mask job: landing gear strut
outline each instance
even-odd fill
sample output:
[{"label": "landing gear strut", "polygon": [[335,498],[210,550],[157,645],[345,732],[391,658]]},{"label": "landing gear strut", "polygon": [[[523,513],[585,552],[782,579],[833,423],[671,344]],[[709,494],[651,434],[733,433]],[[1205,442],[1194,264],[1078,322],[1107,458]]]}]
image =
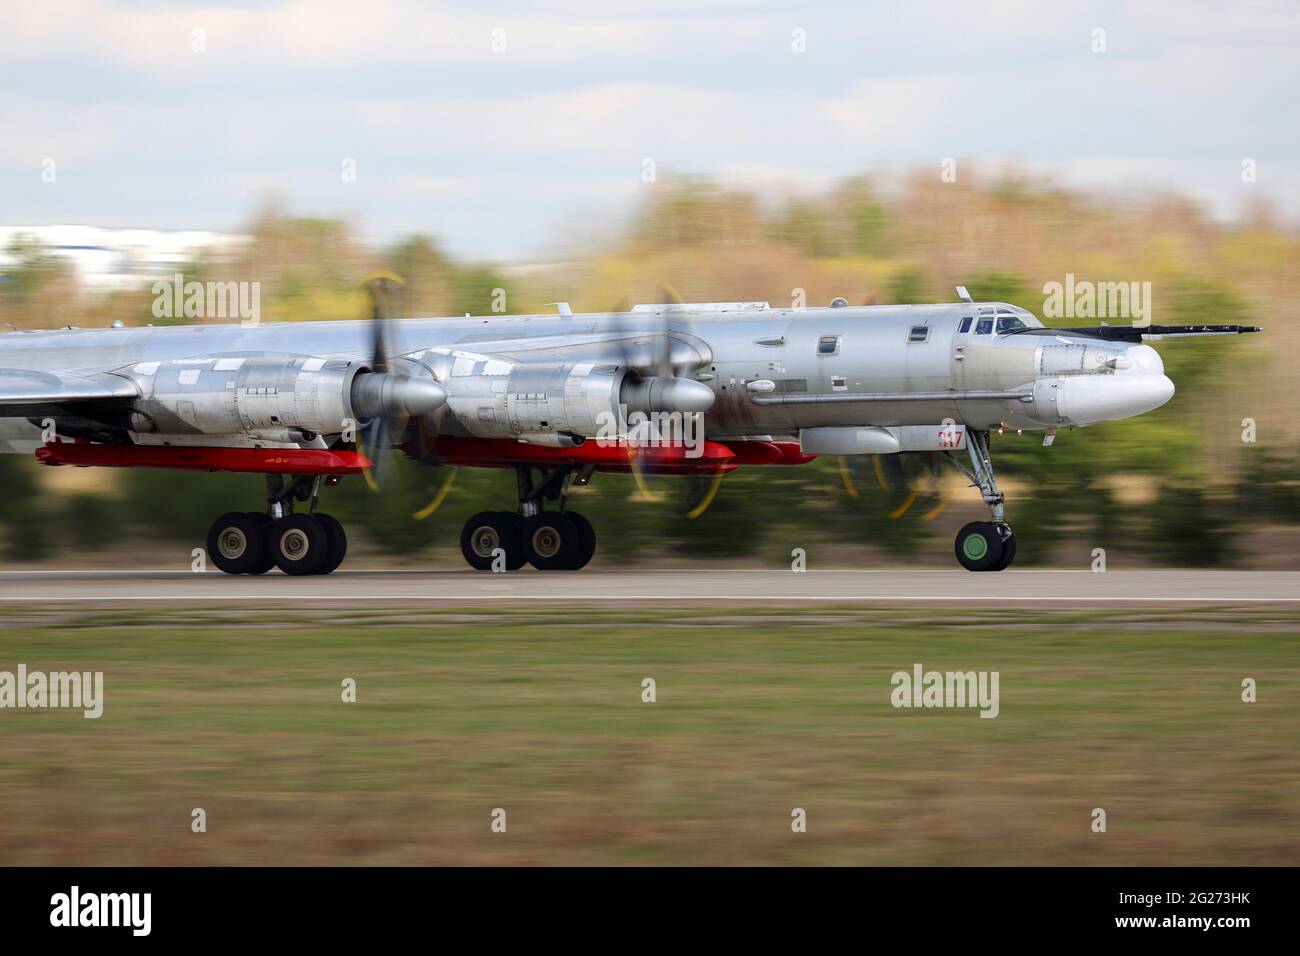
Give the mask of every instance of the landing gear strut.
[{"label": "landing gear strut", "polygon": [[967,443],[972,467],[968,470],[950,454],[949,456],[979,489],[992,518],[991,522],[970,522],[959,531],[955,540],[954,549],[957,560],[969,571],[1002,571],[1013,562],[1016,552],[1016,539],[1010,526],[1004,519],[1005,498],[998,487],[989,449],[989,432],[967,429]]},{"label": "landing gear strut", "polygon": [[[480,512],[469,519],[462,528],[461,547],[466,561],[477,570],[515,570],[528,562],[539,570],[579,570],[590,561],[596,549],[596,535],[590,522],[579,513],[565,510],[569,480],[583,485],[590,477],[590,470],[576,473],[571,466],[540,468],[535,482],[532,466],[519,465],[516,469],[519,504],[518,512]],[[558,502],[559,510],[551,512],[544,511],[545,501]]]},{"label": "landing gear strut", "polygon": [[[341,523],[331,515],[316,511],[322,476],[298,476],[286,484],[282,475],[267,475],[267,513],[227,513],[218,518],[210,527],[207,538],[207,554],[218,570],[231,574],[262,574],[276,566],[289,575],[327,574],[337,569],[346,555],[347,539]],[[307,512],[294,513],[294,501],[309,503]],[[337,478],[325,478],[326,483],[336,484]]]}]

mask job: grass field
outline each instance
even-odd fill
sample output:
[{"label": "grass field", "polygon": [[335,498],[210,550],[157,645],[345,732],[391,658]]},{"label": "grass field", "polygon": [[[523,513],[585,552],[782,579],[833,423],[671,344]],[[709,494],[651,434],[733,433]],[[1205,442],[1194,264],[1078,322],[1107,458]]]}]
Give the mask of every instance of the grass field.
[{"label": "grass field", "polygon": [[[447,612],[443,609],[231,613],[219,610],[92,611],[41,606],[0,611],[0,670],[103,670],[105,715],[88,721],[75,711],[0,710],[0,864],[1294,864],[1300,861],[1300,612],[1256,608],[1182,611],[957,611],[652,609]],[[890,706],[890,674],[919,662],[928,669],[1000,671],[1000,717],[980,720],[974,710],[896,710]],[[1242,678],[1258,680],[1258,703],[1241,703]],[[1107,833],[1089,830],[1095,806],[1108,811]],[[507,833],[490,832],[492,809],[506,809]],[[790,831],[794,807],[807,810],[807,833]],[[206,810],[207,833],[191,833],[191,810]],[[356,679],[358,702],[342,702],[341,681]],[[657,682],[657,702],[640,700],[645,677]]]}]

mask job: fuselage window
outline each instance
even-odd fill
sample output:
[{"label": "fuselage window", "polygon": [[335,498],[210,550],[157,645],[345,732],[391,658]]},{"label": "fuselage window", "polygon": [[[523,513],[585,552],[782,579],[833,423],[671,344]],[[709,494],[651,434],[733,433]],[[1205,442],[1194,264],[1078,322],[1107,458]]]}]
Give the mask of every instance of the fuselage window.
[{"label": "fuselage window", "polygon": [[912,326],[909,332],[908,343],[922,343],[928,340],[930,330],[928,326]]},{"label": "fuselage window", "polygon": [[1002,317],[997,320],[997,331],[999,334],[1018,329],[1022,329],[1027,327],[1021,319],[1013,317]]},{"label": "fuselage window", "polygon": [[818,339],[817,350],[818,355],[833,355],[838,353],[840,341],[840,336],[823,336]]},{"label": "fuselage window", "polygon": [[961,318],[959,329],[959,333],[964,334],[969,332],[973,320],[970,316]]},{"label": "fuselage window", "polygon": [[980,318],[976,325],[976,334],[989,334],[993,331],[994,320],[991,318]]}]

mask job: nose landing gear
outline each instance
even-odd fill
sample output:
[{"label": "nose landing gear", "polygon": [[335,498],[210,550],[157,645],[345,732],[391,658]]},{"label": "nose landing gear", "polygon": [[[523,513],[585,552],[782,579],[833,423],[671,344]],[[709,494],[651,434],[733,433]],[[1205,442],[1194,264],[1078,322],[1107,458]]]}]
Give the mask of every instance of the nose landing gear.
[{"label": "nose landing gear", "polygon": [[[590,522],[578,512],[563,510],[570,477],[584,485],[591,474],[583,471],[574,476],[572,468],[565,466],[539,470],[540,476],[535,483],[530,465],[516,468],[520,512],[482,512],[471,517],[462,528],[461,549],[468,564],[478,570],[515,570],[528,562],[539,570],[579,570],[590,561],[596,549],[596,534]],[[561,510],[549,513],[543,510],[545,500],[559,502]]]},{"label": "nose landing gear", "polygon": [[[267,475],[267,513],[228,513],[221,516],[210,527],[207,538],[207,555],[218,569],[229,574],[263,574],[276,566],[289,575],[328,574],[337,569],[346,555],[347,537],[341,523],[331,515],[315,511],[321,480],[319,476],[298,476],[287,486],[280,475]],[[293,501],[310,502],[310,511],[294,514]]]},{"label": "nose landing gear", "polygon": [[948,455],[979,489],[993,520],[989,522],[970,522],[959,531],[955,539],[954,550],[958,562],[969,571],[1003,571],[1012,563],[1016,554],[1016,539],[1010,525],[1004,520],[1005,498],[998,488],[988,444],[989,432],[967,429],[967,442],[972,468],[968,470],[950,454]]}]

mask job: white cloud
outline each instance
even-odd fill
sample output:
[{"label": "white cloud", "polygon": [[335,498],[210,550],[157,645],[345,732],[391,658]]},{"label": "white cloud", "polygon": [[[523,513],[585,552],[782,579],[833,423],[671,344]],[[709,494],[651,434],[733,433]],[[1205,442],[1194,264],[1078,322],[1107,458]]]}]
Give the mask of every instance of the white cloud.
[{"label": "white cloud", "polygon": [[[367,63],[432,63],[570,61],[587,56],[601,60],[681,54],[683,47],[710,48],[721,54],[767,30],[758,18],[699,17],[678,6],[676,14],[644,3],[638,13],[610,17],[607,12],[576,9],[571,15],[541,14],[531,7],[494,16],[466,7],[436,7],[408,0],[285,0],[266,7],[209,5],[141,7],[109,0],[66,0],[60,3],[34,4],[0,29],[0,55],[15,61],[75,56],[134,68],[226,69],[233,63],[270,69],[285,65],[337,67]],[[206,53],[196,56],[191,45],[193,30],[203,30]],[[493,50],[494,31],[504,31],[504,51]]]},{"label": "white cloud", "polygon": [[[453,248],[502,250],[544,241],[571,209],[604,210],[639,196],[642,159],[655,158],[662,177],[685,171],[764,191],[812,191],[850,173],[1003,158],[1080,183],[1186,189],[1227,209],[1241,193],[1239,162],[1248,155],[1260,164],[1259,192],[1293,197],[1300,132],[1289,120],[1300,73],[1300,21],[1295,4],[1063,6],[1019,1],[989,8],[948,0],[869,9],[853,4],[819,7],[746,0],[588,3],[567,0],[543,13],[521,0],[488,11],[395,0],[285,0],[267,7],[131,5],[113,0],[71,0],[0,11],[0,176],[19,185],[0,212],[8,221],[105,217],[203,227],[231,227],[267,191],[283,192],[311,212],[352,216],[383,233],[419,226],[444,233]],[[31,188],[47,155],[60,162],[57,188]],[[338,174],[344,156],[358,161],[359,181],[345,187]],[[1108,53],[1092,55],[1088,44],[1095,26],[1107,29]],[[808,53],[788,50],[793,26],[808,28]],[[490,52],[491,29],[505,26],[507,53]],[[190,53],[194,28],[207,30],[208,54]]]}]

